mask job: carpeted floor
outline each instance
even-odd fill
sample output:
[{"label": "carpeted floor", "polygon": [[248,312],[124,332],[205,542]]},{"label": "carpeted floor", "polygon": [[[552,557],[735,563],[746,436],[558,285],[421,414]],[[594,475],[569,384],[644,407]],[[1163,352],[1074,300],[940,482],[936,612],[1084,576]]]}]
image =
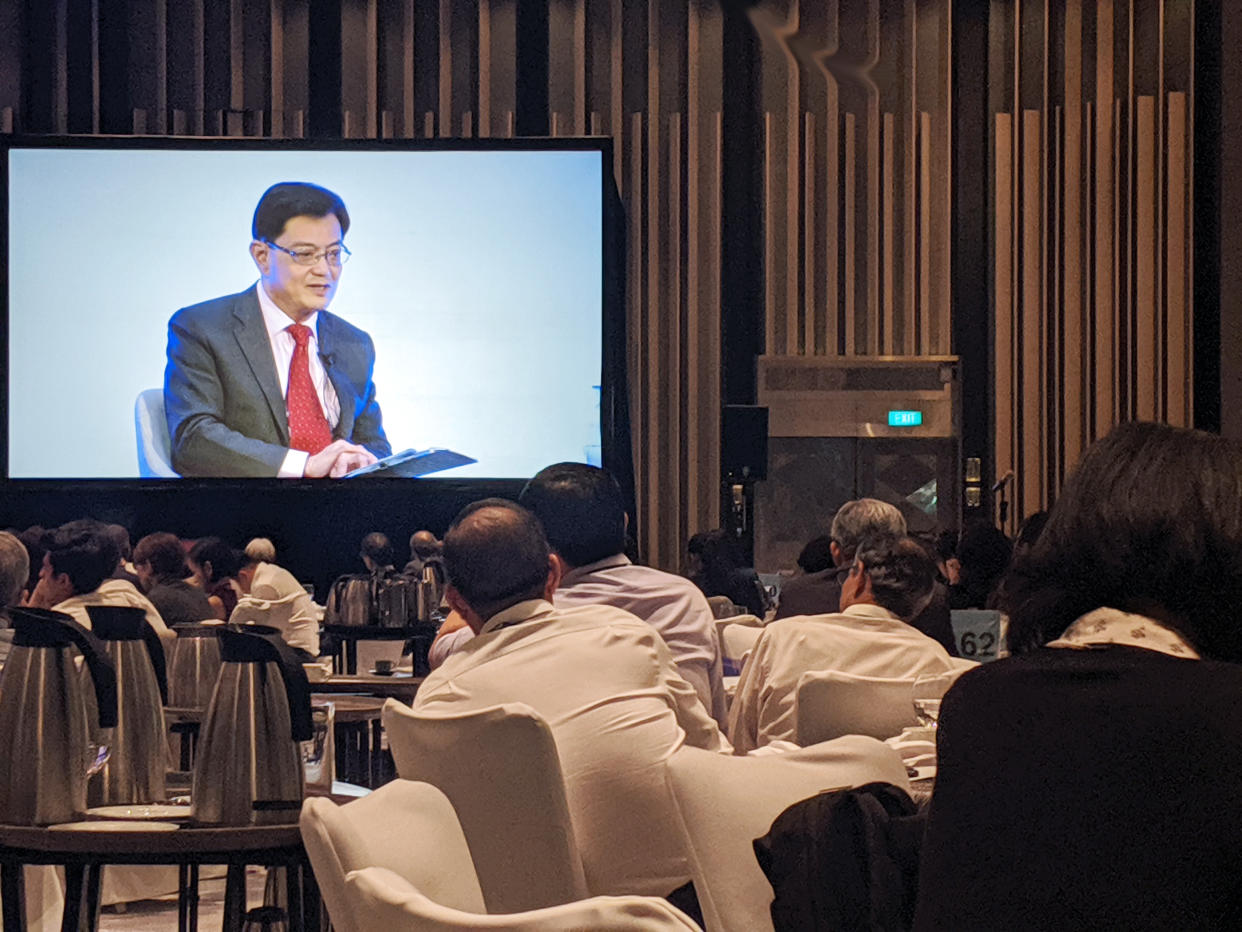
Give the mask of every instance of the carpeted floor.
[{"label": "carpeted floor", "polygon": [[[171,932],[177,928],[178,913],[176,895],[159,899],[139,901],[127,904],[123,907],[114,906],[104,908],[100,913],[99,932]],[[200,880],[199,891],[198,927],[205,932],[221,929],[225,881],[222,877]],[[262,905],[266,875],[265,868],[254,867],[247,869],[247,906],[252,907]]]}]

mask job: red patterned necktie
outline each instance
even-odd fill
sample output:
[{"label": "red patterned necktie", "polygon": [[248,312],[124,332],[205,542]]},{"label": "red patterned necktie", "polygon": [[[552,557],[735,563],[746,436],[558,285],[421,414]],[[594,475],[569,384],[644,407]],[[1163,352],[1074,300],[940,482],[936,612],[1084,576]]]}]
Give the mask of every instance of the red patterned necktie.
[{"label": "red patterned necktie", "polygon": [[332,431],[324,414],[310,374],[309,363],[309,342],[312,332],[306,325],[294,323],[286,329],[296,342],[290,365],[286,400],[291,448],[316,454],[332,442]]}]

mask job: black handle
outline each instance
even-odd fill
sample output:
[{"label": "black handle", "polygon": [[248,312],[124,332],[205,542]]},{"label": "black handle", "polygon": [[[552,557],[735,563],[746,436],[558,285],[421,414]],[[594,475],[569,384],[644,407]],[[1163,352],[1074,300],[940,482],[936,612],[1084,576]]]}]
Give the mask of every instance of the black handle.
[{"label": "black handle", "polygon": [[117,680],[114,663],[107,655],[103,642],[69,615],[51,610],[31,608],[13,608],[11,612],[16,629],[14,645],[59,648],[74,645],[83,654],[96,694],[100,728],[116,727],[118,717],[117,698]]},{"label": "black handle", "polygon": [[149,622],[145,622],[145,629],[143,633],[143,639],[154,671],[163,705],[168,705],[168,688],[165,649],[159,634]]},{"label": "black handle", "polygon": [[[283,640],[278,631],[267,626],[229,624],[222,634],[222,657],[227,662],[250,659],[275,662],[281,674],[286,692],[291,722],[291,736],[294,741],[310,740],[313,734],[310,698],[310,685],[300,659]],[[252,646],[262,642],[261,657],[253,654],[249,658],[234,655],[230,635],[243,634]]]}]

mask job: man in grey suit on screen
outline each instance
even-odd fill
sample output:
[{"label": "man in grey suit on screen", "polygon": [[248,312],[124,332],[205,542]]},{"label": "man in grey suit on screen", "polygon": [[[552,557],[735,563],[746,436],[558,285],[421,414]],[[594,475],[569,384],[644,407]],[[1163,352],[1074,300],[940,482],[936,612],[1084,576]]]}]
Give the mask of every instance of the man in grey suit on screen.
[{"label": "man in grey suit on screen", "polygon": [[390,454],[372,378],[376,352],[368,334],[327,311],[349,253],[342,240],[349,227],[349,216],[339,195],[310,183],[284,182],[272,186],[262,196],[254,214],[250,252],[261,275],[258,284],[245,291],[179,310],[170,320],[164,395],[174,468],[180,475],[206,477],[337,477]]}]

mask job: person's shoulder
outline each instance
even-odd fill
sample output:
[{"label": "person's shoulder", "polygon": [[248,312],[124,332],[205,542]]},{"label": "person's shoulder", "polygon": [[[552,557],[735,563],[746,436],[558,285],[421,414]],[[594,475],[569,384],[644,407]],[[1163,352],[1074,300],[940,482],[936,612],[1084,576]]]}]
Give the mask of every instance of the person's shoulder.
[{"label": "person's shoulder", "polygon": [[328,310],[319,311],[318,325],[321,340],[329,337],[336,342],[355,342],[371,348],[373,340],[366,331],[350,323],[343,318]]},{"label": "person's shoulder", "polygon": [[172,322],[184,325],[213,321],[232,315],[239,307],[243,307],[252,302],[257,311],[258,303],[253,286],[240,292],[211,299],[182,308],[173,315]]}]

